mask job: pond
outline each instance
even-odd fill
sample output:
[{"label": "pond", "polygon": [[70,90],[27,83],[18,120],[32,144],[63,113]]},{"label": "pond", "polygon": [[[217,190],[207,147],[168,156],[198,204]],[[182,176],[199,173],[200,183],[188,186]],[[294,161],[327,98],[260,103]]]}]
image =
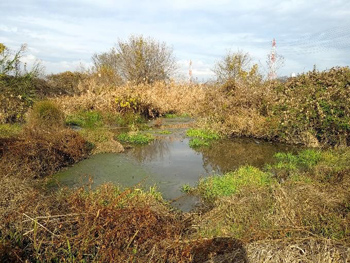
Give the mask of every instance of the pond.
[{"label": "pond", "polygon": [[148,145],[131,148],[120,154],[97,154],[70,167],[56,174],[55,178],[59,184],[76,188],[89,182],[89,178],[93,179],[92,187],[109,182],[125,187],[137,186],[147,188],[156,185],[158,190],[163,194],[164,199],[169,200],[173,206],[184,211],[190,211],[200,202],[196,197],[184,194],[180,189],[185,183],[194,187],[200,178],[215,174],[222,174],[234,170],[243,165],[252,165],[260,168],[273,161],[273,155],[277,152],[286,152],[295,151],[295,147],[289,145],[277,144],[246,138],[237,138],[230,140],[222,140],[214,142],[210,147],[206,147],[195,150],[189,147],[189,138],[185,136],[186,126],[172,125],[164,123],[162,125],[169,134],[164,134],[164,130],[152,130],[157,139]]}]

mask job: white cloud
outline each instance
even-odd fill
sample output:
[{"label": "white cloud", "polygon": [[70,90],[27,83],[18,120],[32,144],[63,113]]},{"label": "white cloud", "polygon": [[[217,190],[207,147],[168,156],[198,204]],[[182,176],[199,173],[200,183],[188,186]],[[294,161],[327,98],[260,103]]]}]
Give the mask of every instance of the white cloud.
[{"label": "white cloud", "polygon": [[53,62],[47,61],[43,61],[41,62],[45,69],[46,74],[57,73],[67,71],[78,71],[83,68],[88,69],[92,67],[92,63],[89,61],[78,60],[72,61],[66,61],[62,60],[64,61]]},{"label": "white cloud", "polygon": [[4,25],[0,25],[0,31],[6,32],[9,33],[16,33],[18,31],[17,27],[9,27]]},{"label": "white cloud", "polygon": [[[228,50],[235,51],[239,49],[249,53],[257,61],[264,64],[271,47],[271,38],[277,38],[277,51],[286,58],[285,72],[293,71],[300,72],[316,63],[326,67],[350,64],[349,52],[350,40],[350,2],[343,0],[328,1],[324,0],[290,0],[286,1],[268,0],[264,1],[252,0],[179,0],[175,1],[169,0],[119,1],[111,0],[79,0],[75,1],[61,0],[48,1],[44,4],[37,0],[14,0],[0,2],[0,15],[2,19],[0,26],[0,42],[16,50],[22,43],[28,43],[28,53],[42,60],[49,72],[72,70],[80,61],[89,62],[92,55],[110,49],[119,38],[125,39],[132,34],[141,34],[152,37],[174,47],[174,53],[180,61],[183,76],[188,74],[188,67],[184,61],[193,60],[193,75],[211,77],[211,69],[216,61],[222,58]],[[321,33],[330,31],[328,43],[321,42]],[[310,52],[299,53],[308,48],[317,52],[315,56]],[[339,34],[334,38],[334,28],[341,29]],[[332,36],[336,41],[332,41]]]}]

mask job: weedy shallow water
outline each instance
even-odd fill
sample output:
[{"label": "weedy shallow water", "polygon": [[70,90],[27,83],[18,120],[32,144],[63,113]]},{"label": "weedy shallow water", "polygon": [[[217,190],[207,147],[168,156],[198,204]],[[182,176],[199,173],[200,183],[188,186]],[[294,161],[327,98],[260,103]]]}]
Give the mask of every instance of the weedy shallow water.
[{"label": "weedy shallow water", "polygon": [[[166,200],[172,201],[172,205],[184,211],[190,211],[199,202],[198,198],[184,194],[181,190],[182,185],[194,186],[200,178],[215,174],[222,174],[236,169],[243,165],[251,165],[261,168],[267,163],[271,163],[275,153],[295,151],[297,149],[289,145],[268,143],[247,138],[237,138],[229,140],[219,140],[212,143],[210,147],[203,147],[195,149],[190,148],[189,143],[190,139],[186,135],[186,124],[190,123],[189,117],[179,119],[163,119],[162,124],[162,129],[154,129],[150,131],[157,139],[147,145],[134,147],[121,154],[98,154],[56,174],[54,178],[62,185],[77,187],[88,183],[89,178],[93,178],[93,187],[109,182],[126,187],[137,186],[147,188],[156,185],[158,189]],[[165,127],[167,132],[163,132]]]}]

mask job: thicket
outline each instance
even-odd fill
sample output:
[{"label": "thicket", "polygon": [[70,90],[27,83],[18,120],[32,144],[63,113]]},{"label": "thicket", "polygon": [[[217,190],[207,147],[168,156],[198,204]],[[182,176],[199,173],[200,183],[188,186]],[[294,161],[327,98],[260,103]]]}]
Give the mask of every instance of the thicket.
[{"label": "thicket", "polygon": [[202,118],[203,125],[209,126],[213,129],[230,136],[244,136],[276,140],[289,143],[316,146],[328,145],[333,146],[348,146],[350,142],[349,132],[350,126],[349,104],[350,86],[350,70],[347,66],[343,68],[333,68],[324,72],[312,71],[289,79],[284,83],[278,81],[254,83],[230,80],[216,88],[207,91],[204,101],[199,107],[197,112]]},{"label": "thicket", "polygon": [[325,72],[312,71],[290,79],[285,84],[277,83],[272,87],[275,94],[275,103],[271,103],[271,119],[274,121],[278,137],[283,140],[294,143],[306,143],[313,139],[322,144],[334,146],[338,145],[349,146],[350,142],[350,70],[347,66],[343,68],[333,68]]}]

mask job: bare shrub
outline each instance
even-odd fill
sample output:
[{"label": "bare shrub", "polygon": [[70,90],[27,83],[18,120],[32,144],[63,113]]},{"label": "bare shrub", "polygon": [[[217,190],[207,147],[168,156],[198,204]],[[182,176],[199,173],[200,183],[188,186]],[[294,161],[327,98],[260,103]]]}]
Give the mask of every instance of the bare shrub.
[{"label": "bare shrub", "polygon": [[243,51],[239,51],[234,53],[230,51],[223,58],[223,59],[217,62],[213,70],[216,75],[218,83],[222,84],[227,83],[233,82],[244,83],[257,83],[261,81],[262,77],[259,73],[257,64],[252,65],[252,60],[249,53],[244,53]]},{"label": "bare shrub", "polygon": [[50,90],[55,90],[56,95],[72,95],[80,92],[78,88],[79,83],[84,80],[90,77],[87,73],[75,72],[66,71],[61,73],[48,75],[46,78],[47,80],[47,84]]},{"label": "bare shrub", "polygon": [[169,80],[176,67],[176,63],[171,49],[165,43],[161,43],[151,38],[146,38],[142,36],[130,36],[127,41],[119,40],[116,46],[109,51],[101,54],[94,54],[93,59],[94,65],[98,72],[105,73],[109,72],[108,75],[114,77],[111,79],[117,79],[118,76],[125,82],[130,81],[137,84],[144,83],[153,83],[159,81]]}]

